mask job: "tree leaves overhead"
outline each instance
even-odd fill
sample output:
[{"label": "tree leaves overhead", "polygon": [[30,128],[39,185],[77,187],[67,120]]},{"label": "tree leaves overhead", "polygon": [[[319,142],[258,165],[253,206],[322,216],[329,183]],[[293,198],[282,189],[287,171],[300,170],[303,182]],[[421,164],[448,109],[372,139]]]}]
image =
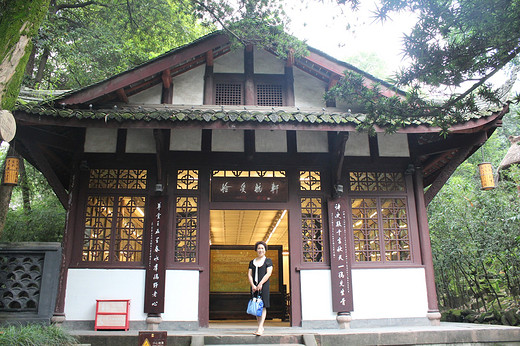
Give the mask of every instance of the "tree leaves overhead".
[{"label": "tree leaves overhead", "polygon": [[40,79],[35,71],[35,77],[28,84],[40,83],[42,88],[68,89],[84,86],[103,79],[142,63],[164,52],[191,41],[210,31],[209,27],[198,20],[191,7],[184,7],[171,0],[107,0],[93,1],[71,0],[56,0],[51,3],[47,20],[43,24],[36,42],[37,47],[35,69],[38,70],[38,61],[44,61],[44,69]]}]

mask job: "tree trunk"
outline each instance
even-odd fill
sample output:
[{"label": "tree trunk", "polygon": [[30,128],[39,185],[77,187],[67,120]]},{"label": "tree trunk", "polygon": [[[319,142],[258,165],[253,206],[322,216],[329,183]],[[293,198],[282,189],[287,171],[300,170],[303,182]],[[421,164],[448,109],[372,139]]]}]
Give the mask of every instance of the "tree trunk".
[{"label": "tree trunk", "polygon": [[25,215],[26,215],[30,214],[31,210],[30,189],[27,176],[25,167],[24,160],[21,156],[18,155],[20,159],[20,185],[22,193],[23,207]]},{"label": "tree trunk", "polygon": [[19,92],[28,59],[32,50],[32,37],[36,34],[41,22],[49,9],[49,0],[26,0],[22,1],[14,0],[3,0],[5,11],[2,15],[2,20],[0,23],[0,37],[2,37],[0,44],[0,109],[12,110]]},{"label": "tree trunk", "polygon": [[[5,166],[6,160],[2,163],[1,172],[2,175],[1,180],[2,184],[0,186],[0,238],[1,238],[3,231],[8,211],[13,188],[13,185],[3,185]],[[7,156],[14,155],[14,150],[12,145],[7,152]]]},{"label": "tree trunk", "polygon": [[[29,79],[32,79],[34,67],[35,65],[35,57],[37,49],[35,45],[33,43],[33,47],[31,51],[25,71],[25,75],[29,77]],[[34,87],[34,84],[31,80],[31,87]]]},{"label": "tree trunk", "polygon": [[38,65],[38,69],[34,80],[34,85],[37,86],[41,83],[47,62],[49,57],[50,51],[48,48],[45,48],[43,52]]},{"label": "tree trunk", "polygon": [[[2,39],[0,42],[0,109],[9,110],[13,110],[17,99],[27,63],[32,49],[32,38],[36,33],[49,8],[49,0],[0,0],[0,7],[2,10],[2,21],[0,21],[0,36]],[[0,185],[0,237],[3,230],[12,192],[12,186]]]}]

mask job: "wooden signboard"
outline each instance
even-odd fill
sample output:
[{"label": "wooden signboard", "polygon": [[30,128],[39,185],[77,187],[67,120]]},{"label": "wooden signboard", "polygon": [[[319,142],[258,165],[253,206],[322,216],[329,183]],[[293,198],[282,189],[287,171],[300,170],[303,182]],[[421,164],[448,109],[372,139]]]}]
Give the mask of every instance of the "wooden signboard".
[{"label": "wooden signboard", "polygon": [[166,233],[165,229],[167,225],[167,196],[154,196],[150,198],[149,206],[150,214],[150,238],[148,246],[148,256],[146,264],[145,296],[144,313],[160,313],[164,312],[165,269],[166,251]]},{"label": "wooden signboard", "polygon": [[351,248],[348,246],[347,227],[347,219],[346,215],[347,211],[346,198],[342,198],[328,202],[330,239],[331,265],[332,295],[334,312],[349,312],[353,311],[353,298],[352,289],[351,266],[351,257],[347,250]]},{"label": "wooden signboard", "polygon": [[211,181],[211,197],[212,201],[217,202],[250,201],[279,202],[286,202],[288,198],[288,186],[287,179],[282,177],[247,178],[239,177],[213,177]]}]

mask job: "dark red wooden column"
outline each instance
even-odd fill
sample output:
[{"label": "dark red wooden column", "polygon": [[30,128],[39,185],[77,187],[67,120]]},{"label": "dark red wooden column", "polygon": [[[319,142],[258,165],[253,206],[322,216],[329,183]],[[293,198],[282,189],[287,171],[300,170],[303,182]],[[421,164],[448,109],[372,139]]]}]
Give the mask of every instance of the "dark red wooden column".
[{"label": "dark red wooden column", "polygon": [[437,295],[436,291],[434,271],[432,253],[427,214],[424,196],[423,175],[421,167],[415,167],[414,185],[415,199],[420,242],[421,252],[421,258],[425,271],[428,306],[428,312],[427,316],[433,325],[439,325],[441,316],[438,309]]},{"label": "dark red wooden column", "polygon": [[255,105],[255,99],[254,94],[255,90],[254,81],[254,54],[252,45],[248,45],[244,50],[244,63],[245,83],[244,87],[245,91],[245,105]]},{"label": "dark red wooden column", "polygon": [[294,83],[294,75],[293,71],[294,61],[294,54],[292,49],[288,53],[287,59],[285,67],[285,77],[286,89],[286,93],[285,106],[295,106]]},{"label": "dark red wooden column", "polygon": [[213,56],[213,52],[214,51],[210,50],[206,52],[206,63],[204,79],[204,87],[203,104],[215,104],[214,97],[213,86],[214,88],[214,77]]}]

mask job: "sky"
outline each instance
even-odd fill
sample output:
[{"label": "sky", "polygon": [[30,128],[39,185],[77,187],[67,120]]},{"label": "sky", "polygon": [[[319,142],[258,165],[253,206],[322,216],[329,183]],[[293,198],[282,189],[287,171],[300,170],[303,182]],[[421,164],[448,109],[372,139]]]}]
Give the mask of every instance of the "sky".
[{"label": "sky", "polygon": [[349,6],[339,6],[333,1],[306,1],[302,4],[302,0],[287,0],[284,9],[291,20],[289,27],[290,33],[302,40],[306,40],[309,45],[322,51],[340,60],[346,60],[350,57],[362,52],[367,53],[375,53],[385,62],[387,69],[391,72],[396,71],[400,67],[405,66],[407,62],[403,59],[402,48],[402,38],[405,33],[409,33],[415,21],[415,16],[411,14],[391,14],[391,20],[382,23],[375,20],[371,11],[375,9],[375,5],[370,1],[362,1],[359,11],[352,11]]}]

